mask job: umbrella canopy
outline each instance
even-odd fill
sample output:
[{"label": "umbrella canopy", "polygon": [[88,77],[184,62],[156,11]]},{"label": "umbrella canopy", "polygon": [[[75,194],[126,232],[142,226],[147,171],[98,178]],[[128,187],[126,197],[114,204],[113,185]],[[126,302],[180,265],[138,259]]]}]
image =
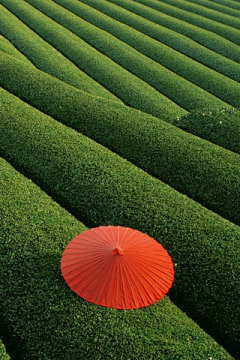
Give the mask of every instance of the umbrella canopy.
[{"label": "umbrella canopy", "polygon": [[119,309],[133,309],[147,306],[155,302],[165,295],[171,287],[174,277],[174,270],[172,261],[166,250],[155,240],[142,232],[129,228],[118,226],[103,226],[88,230],[75,237],[66,247],[62,255],[61,262],[61,272],[66,282],[73,291],[83,298],[93,303],[104,306]]}]

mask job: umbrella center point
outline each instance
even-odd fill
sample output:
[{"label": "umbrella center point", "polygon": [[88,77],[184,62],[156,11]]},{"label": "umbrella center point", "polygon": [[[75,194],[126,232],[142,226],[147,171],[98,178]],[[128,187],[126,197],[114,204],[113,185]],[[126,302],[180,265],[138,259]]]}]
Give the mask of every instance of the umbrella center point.
[{"label": "umbrella center point", "polygon": [[123,249],[119,246],[118,246],[114,248],[112,252],[112,255],[118,255],[123,256]]}]

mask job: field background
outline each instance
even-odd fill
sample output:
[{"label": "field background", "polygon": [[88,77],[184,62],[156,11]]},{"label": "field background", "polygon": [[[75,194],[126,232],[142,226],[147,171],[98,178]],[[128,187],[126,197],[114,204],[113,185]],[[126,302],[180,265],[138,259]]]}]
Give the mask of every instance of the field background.
[{"label": "field background", "polygon": [[[232,0],[25,0],[0,0],[0,186],[1,205],[0,256],[0,359],[26,360],[137,359],[171,360],[176,359],[222,360],[240,358],[240,318],[239,314],[240,276],[240,2]],[[103,225],[120,225],[138,229],[159,241],[169,252],[175,266],[175,281],[167,296],[147,308],[132,311],[120,311],[96,306],[76,296],[64,282],[60,272],[60,261],[63,250],[71,239],[86,229]]]}]

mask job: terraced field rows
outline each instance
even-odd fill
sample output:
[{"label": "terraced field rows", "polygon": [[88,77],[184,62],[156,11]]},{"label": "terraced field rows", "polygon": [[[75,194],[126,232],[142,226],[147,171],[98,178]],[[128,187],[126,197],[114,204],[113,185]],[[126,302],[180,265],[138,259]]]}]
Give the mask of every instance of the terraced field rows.
[{"label": "terraced field rows", "polygon": [[[194,16],[193,13],[207,18],[224,24],[235,28],[240,29],[240,25],[239,12],[235,10],[230,9],[226,7],[223,7],[217,4],[213,4],[209,1],[199,1],[199,6],[196,0],[193,5],[190,1],[185,2],[177,0],[165,0],[161,1],[166,4],[158,3],[157,7],[157,1],[153,0],[148,1],[144,0],[137,0],[142,4],[144,4],[155,8],[155,6],[162,11],[166,10],[166,12],[174,14],[179,16],[184,14],[188,15],[188,19],[190,18],[194,21],[194,25],[199,23],[195,20],[200,18]],[[215,10],[210,10],[209,6],[211,7],[215,5]],[[179,9],[186,10],[187,13],[177,10]],[[211,26],[214,24],[212,23],[209,25]],[[164,5],[168,4],[172,6]],[[203,3],[206,6],[202,6]],[[202,18],[202,23],[204,20]]]},{"label": "terraced field rows", "polygon": [[167,296],[154,305],[147,308],[134,311],[116,311],[91,304],[74,295],[63,282],[60,275],[59,262],[63,250],[69,240],[87,228],[56,203],[31,181],[24,177],[3,160],[0,160],[1,178],[2,183],[1,192],[2,205],[6,209],[1,230],[1,261],[1,274],[8,279],[8,286],[1,280],[2,298],[1,305],[11,336],[10,346],[12,359],[28,358],[73,359],[85,358],[92,359],[127,359],[131,353],[131,359],[146,359],[150,357],[158,359],[187,358],[216,358],[233,359],[230,355],[169,300]]},{"label": "terraced field rows", "polygon": [[25,54],[25,60],[28,59],[40,69],[54,76],[67,83],[90,93],[107,98],[111,100],[120,101],[113,94],[105,89],[97,82],[83,72],[69,60],[60,53],[53,47],[20,21],[20,20],[7,10],[1,6],[1,33],[5,36],[19,49],[18,54]]},{"label": "terraced field rows", "polygon": [[[238,10],[240,10],[240,5],[237,3],[233,1],[229,0],[212,1],[206,0],[188,0],[188,5],[190,5],[193,12],[199,8],[199,11],[204,11],[204,13],[207,17],[211,16],[211,12],[209,15],[207,11],[209,9],[215,10],[224,14],[226,14],[234,16],[239,17],[240,14]],[[172,5],[176,4],[176,6],[180,5],[184,6],[186,4],[182,4],[180,1],[176,0],[163,1]],[[194,4],[198,4],[202,7],[194,7]],[[193,2],[192,6],[189,4]]]},{"label": "terraced field rows", "polygon": [[[190,39],[210,49],[239,63],[240,62],[239,47],[232,42],[218,35],[206,30],[169,16],[155,11],[150,8],[140,6],[140,11],[130,12],[126,10],[132,10],[128,7],[130,2],[131,1],[124,1],[124,8],[108,1],[88,0],[81,0],[86,4],[87,4],[124,23],[159,41],[164,43],[177,50],[184,53],[188,52],[190,56],[194,56],[194,46]],[[139,5],[132,1],[131,5],[139,9]],[[143,15],[144,8],[146,11]]]},{"label": "terraced field rows", "polygon": [[[235,223],[240,224],[240,214],[234,210],[239,202],[240,170],[239,155],[233,153],[184,133],[159,119],[153,118],[148,115],[139,116],[139,112],[133,111],[126,107],[114,104],[110,107],[110,103],[100,99],[96,99],[86,93],[78,92],[71,87],[41,72],[33,71],[13,59],[9,65],[9,57],[0,55],[3,70],[0,76],[0,82],[5,88],[40,110],[81,132],[133,162],[133,163],[197,201]],[[232,139],[237,141],[240,129],[240,124],[233,126]],[[12,80],[13,75],[15,80],[13,85]],[[51,100],[54,95],[54,104]],[[206,161],[205,167],[201,165]],[[72,108],[73,103],[77,104]]]},{"label": "terraced field rows", "polygon": [[[178,8],[166,5],[164,5],[160,2],[156,0],[150,0],[147,2],[147,6],[140,4],[136,3],[146,3],[146,0],[140,0],[136,1],[130,0],[109,0],[112,2],[138,14],[142,15],[150,20],[162,25],[167,26],[171,29],[176,29],[174,25],[181,24],[181,21],[183,21],[198,27],[216,34],[230,41],[239,45],[240,43],[240,34],[238,30],[239,28],[239,20],[232,17],[231,18],[232,21],[230,27],[230,18],[228,18],[222,14],[221,19],[224,18],[228,25],[223,24],[206,18],[201,16],[196,15],[191,12],[182,10]],[[181,27],[183,32],[184,33],[187,28],[183,23]],[[166,16],[162,16],[162,12],[168,15]],[[181,2],[185,8],[185,2]],[[235,25],[237,29],[231,27]],[[194,10],[198,7],[194,6]],[[197,39],[200,39],[199,34]],[[180,21],[173,19],[180,19]],[[160,12],[154,11],[155,10],[160,11]],[[209,15],[210,11],[207,12]],[[153,8],[153,11],[151,9],[149,8]],[[182,32],[178,30],[180,33]]]},{"label": "terraced field rows", "polygon": [[[2,300],[0,306],[1,338],[13,360],[48,359],[167,359],[239,359],[239,345],[240,247],[240,118],[239,9],[235,1],[128,0],[41,0],[0,0],[0,153],[1,189],[0,285]],[[119,311],[96,306],[77,297],[64,283],[60,273],[59,264],[63,249],[73,237],[90,227],[110,224],[135,228],[152,236],[167,249],[175,265],[175,280],[169,294],[152,306],[134,311]],[[8,357],[3,346],[3,356]]]},{"label": "terraced field rows", "polygon": [[[205,87],[207,79],[214,73],[210,71],[209,67],[237,81],[240,79],[240,65],[235,62],[208,49],[183,36],[181,38],[181,47],[185,49],[185,53],[188,57],[178,51],[174,51],[172,47],[166,45],[161,42],[154,39],[131,27],[113,19],[101,12],[85,4],[76,0],[55,0],[58,4],[63,6],[70,11],[101,29],[105,30],[142,53],[181,76],[197,85]],[[171,36],[171,41],[176,34],[172,31]],[[199,62],[207,66],[202,67]],[[197,62],[191,60],[197,60]]]}]

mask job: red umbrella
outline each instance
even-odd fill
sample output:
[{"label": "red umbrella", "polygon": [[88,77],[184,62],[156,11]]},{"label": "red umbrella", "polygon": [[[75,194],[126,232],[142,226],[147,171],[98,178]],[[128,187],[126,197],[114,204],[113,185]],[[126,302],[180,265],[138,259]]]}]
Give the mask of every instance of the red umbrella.
[{"label": "red umbrella", "polygon": [[174,273],[173,264],[170,257],[165,249],[155,240],[142,232],[128,228],[119,226],[103,226],[88,230],[75,237],[66,247],[61,258],[61,272],[66,282],[73,291],[84,299],[96,304],[108,307],[120,309],[133,309],[147,306],[155,302],[165,295],[171,287],[174,277]]}]

